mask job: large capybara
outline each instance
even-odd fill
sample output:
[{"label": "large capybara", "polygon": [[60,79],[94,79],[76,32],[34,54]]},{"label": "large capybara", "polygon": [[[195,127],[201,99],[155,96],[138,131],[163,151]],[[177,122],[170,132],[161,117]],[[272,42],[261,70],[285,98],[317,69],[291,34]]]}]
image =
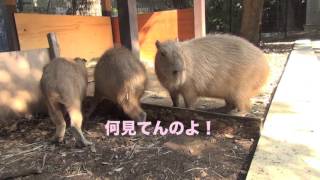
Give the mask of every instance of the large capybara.
[{"label": "large capybara", "polygon": [[144,66],[137,57],[134,56],[131,51],[123,47],[116,47],[118,48],[109,49],[102,55],[95,68],[94,76],[95,80],[95,86],[94,101],[92,105],[91,109],[88,114],[90,118],[90,116],[93,112],[96,107],[101,100],[106,99],[111,101],[116,104],[120,106],[127,115],[131,118],[136,121],[146,121],[146,113],[142,109],[140,105],[140,99],[142,96],[146,87],[147,80],[145,67]]},{"label": "large capybara", "polygon": [[226,108],[230,110],[232,114],[245,115],[250,109],[250,98],[258,94],[260,89],[265,83],[268,77],[269,71],[267,60],[263,52],[258,48],[243,38],[226,34],[216,34],[214,35],[209,35],[205,37],[182,42],[168,41],[160,43],[158,40],[156,43],[157,51],[155,61],[155,71],[160,82],[169,92],[174,106],[179,106],[179,94],[183,96],[185,103],[188,108],[193,108],[198,97],[203,96],[208,97],[221,98],[226,101]]},{"label": "large capybara", "polygon": [[40,87],[47,105],[49,114],[56,127],[56,132],[54,140],[58,142],[62,142],[64,138],[66,127],[66,123],[63,116],[63,109],[66,109],[70,117],[71,130],[73,134],[77,141],[77,145],[84,146],[93,144],[85,138],[81,129],[83,119],[82,110],[82,102],[86,95],[87,83],[87,73],[85,64],[86,60],[78,58],[72,60],[68,60],[64,58],[55,58],[48,63],[44,68],[42,77],[40,81]]}]

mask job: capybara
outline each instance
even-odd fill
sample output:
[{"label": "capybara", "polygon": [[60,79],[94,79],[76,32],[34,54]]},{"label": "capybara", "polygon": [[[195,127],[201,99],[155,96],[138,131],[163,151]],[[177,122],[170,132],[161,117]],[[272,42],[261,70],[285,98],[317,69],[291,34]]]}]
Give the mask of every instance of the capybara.
[{"label": "capybara", "polygon": [[265,83],[268,77],[269,71],[267,60],[263,52],[258,48],[243,38],[232,35],[224,34],[214,34],[199,38],[182,42],[170,41],[162,42],[156,41],[157,51],[155,61],[155,72],[160,82],[169,92],[174,106],[179,106],[179,94],[183,96],[186,107],[193,108],[198,96],[220,98],[225,100],[227,109],[232,110],[230,113],[240,115],[245,115],[250,109],[250,98],[258,94],[260,89]]},{"label": "capybara", "polygon": [[140,105],[140,99],[142,96],[146,87],[147,80],[145,67],[144,66],[137,57],[134,56],[131,51],[123,47],[116,47],[108,50],[102,55],[95,68],[94,76],[95,80],[95,86],[94,101],[92,105],[91,109],[88,114],[88,119],[98,104],[101,100],[106,99],[120,106],[127,115],[131,118],[136,121],[146,121],[146,113],[142,109]]},{"label": "capybara", "polygon": [[70,121],[71,129],[72,133],[76,139],[77,145],[84,146],[93,144],[85,138],[81,129],[83,119],[82,110],[82,102],[86,95],[87,83],[87,73],[85,64],[86,60],[79,58],[72,60],[68,60],[64,58],[55,58],[48,63],[44,68],[42,77],[40,81],[40,87],[47,105],[49,114],[56,127],[56,132],[54,140],[58,142],[62,142],[64,138],[66,127],[66,123],[63,116],[63,107],[67,111],[70,117]]}]

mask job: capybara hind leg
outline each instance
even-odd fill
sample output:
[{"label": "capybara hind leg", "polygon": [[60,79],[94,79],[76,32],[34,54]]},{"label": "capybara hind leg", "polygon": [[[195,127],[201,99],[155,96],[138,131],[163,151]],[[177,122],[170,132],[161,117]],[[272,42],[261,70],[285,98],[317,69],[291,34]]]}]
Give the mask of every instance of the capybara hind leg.
[{"label": "capybara hind leg", "polygon": [[250,108],[250,99],[248,98],[237,98],[236,103],[236,108],[238,109],[231,111],[231,114],[240,116],[244,116],[249,112]]},{"label": "capybara hind leg", "polygon": [[235,109],[236,107],[234,101],[230,98],[226,98],[225,101],[225,106],[221,107],[216,109],[216,111],[224,113],[227,113]]},{"label": "capybara hind leg", "polygon": [[170,91],[170,96],[174,107],[179,107],[180,106],[179,99],[179,93],[176,91],[172,91],[171,93]]},{"label": "capybara hind leg", "polygon": [[92,142],[88,141],[84,136],[81,128],[82,124],[83,118],[82,114],[80,110],[81,108],[78,102],[77,105],[74,105],[70,107],[68,107],[68,110],[71,121],[71,130],[73,134],[76,139],[77,143],[77,145],[81,146],[85,146],[92,145]]},{"label": "capybara hind leg", "polygon": [[229,98],[225,99],[226,105],[225,103],[225,108],[230,111],[236,108],[235,103],[232,99],[227,99]]},{"label": "capybara hind leg", "polygon": [[66,123],[63,116],[61,109],[59,108],[59,104],[55,103],[48,102],[48,111],[51,119],[55,125],[56,129],[55,135],[52,139],[53,142],[57,142],[61,143],[63,141],[65,133],[66,127]]}]

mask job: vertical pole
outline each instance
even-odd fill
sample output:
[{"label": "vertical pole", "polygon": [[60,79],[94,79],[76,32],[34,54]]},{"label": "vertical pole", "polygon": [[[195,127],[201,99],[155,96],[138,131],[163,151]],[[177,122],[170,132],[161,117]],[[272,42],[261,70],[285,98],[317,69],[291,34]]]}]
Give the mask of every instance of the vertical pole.
[{"label": "vertical pole", "polygon": [[60,57],[60,49],[56,34],[53,32],[49,33],[47,35],[49,46],[50,59],[54,59],[55,58]]},{"label": "vertical pole", "polygon": [[5,36],[3,44],[5,44],[6,48],[3,50],[8,51],[14,51],[19,50],[19,45],[17,33],[15,24],[14,15],[15,11],[16,13],[16,1],[14,0],[5,0],[0,2],[0,7],[1,15],[0,19],[2,23],[0,24],[2,31],[3,35]]},{"label": "vertical pole", "polygon": [[195,36],[196,38],[203,37],[206,35],[206,31],[205,16],[205,0],[193,0],[194,6],[194,28]]},{"label": "vertical pole", "polygon": [[120,34],[121,44],[131,50],[136,57],[140,57],[139,50],[138,28],[137,15],[137,9],[136,4],[137,6],[136,0],[117,0],[118,12],[119,22]]}]

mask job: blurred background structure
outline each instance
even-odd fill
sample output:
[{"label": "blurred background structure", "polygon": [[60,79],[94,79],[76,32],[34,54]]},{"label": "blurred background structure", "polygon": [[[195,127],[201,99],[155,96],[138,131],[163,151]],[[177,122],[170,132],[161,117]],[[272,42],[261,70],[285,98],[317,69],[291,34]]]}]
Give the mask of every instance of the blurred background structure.
[{"label": "blurred background structure", "polygon": [[[320,2],[317,0],[265,0],[258,2],[263,2],[262,16],[260,21],[259,40],[265,40],[270,38],[277,39],[308,34],[317,34],[320,26]],[[15,8],[16,12],[31,13],[56,14],[94,16],[110,15],[114,17],[118,15],[117,0],[29,0],[15,0]],[[240,34],[244,4],[242,0],[206,0],[206,29],[207,33],[218,32],[226,32],[236,34]],[[174,9],[184,9],[193,7],[193,0],[136,0],[138,14],[148,13]],[[4,42],[8,40],[8,34],[5,30],[6,16],[8,10],[4,6],[4,2],[13,0],[8,0],[1,2],[0,13],[0,51],[5,51],[9,49]],[[249,2],[251,0],[245,0]]]}]

